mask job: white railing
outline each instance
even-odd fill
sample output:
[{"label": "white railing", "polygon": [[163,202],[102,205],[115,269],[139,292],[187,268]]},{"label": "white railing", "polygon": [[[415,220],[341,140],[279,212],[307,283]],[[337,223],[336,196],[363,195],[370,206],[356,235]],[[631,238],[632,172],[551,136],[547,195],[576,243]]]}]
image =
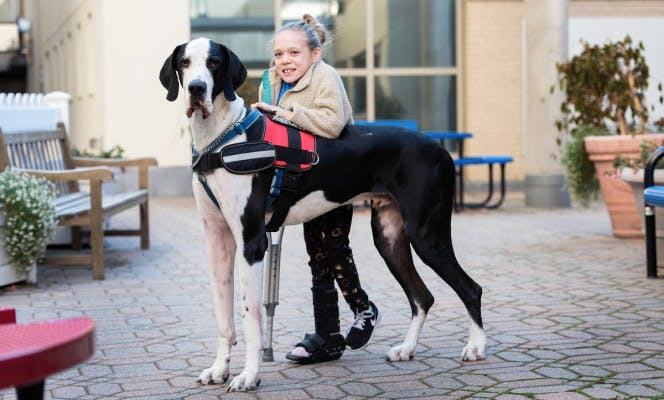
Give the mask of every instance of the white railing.
[{"label": "white railing", "polygon": [[11,133],[23,131],[44,130],[53,130],[58,122],[64,122],[69,133],[69,105],[70,95],[63,92],[52,92],[47,94],[35,93],[0,93],[0,127],[4,133]]}]

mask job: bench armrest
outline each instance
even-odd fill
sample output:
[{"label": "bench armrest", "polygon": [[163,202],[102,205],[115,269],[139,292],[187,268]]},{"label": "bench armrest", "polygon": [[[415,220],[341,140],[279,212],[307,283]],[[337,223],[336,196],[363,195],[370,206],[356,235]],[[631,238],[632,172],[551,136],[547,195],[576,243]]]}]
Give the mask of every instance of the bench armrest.
[{"label": "bench armrest", "polygon": [[15,168],[14,170],[18,172],[23,172],[32,175],[45,178],[52,181],[75,181],[80,180],[101,181],[105,181],[113,179],[113,171],[107,167],[84,167],[75,169],[61,170],[57,171],[25,169]]},{"label": "bench armrest", "polygon": [[138,179],[139,189],[148,189],[148,167],[157,166],[157,161],[154,157],[149,157],[130,159],[106,159],[83,157],[73,157],[74,166],[81,167],[103,166],[110,167],[138,167]]},{"label": "bench armrest", "polygon": [[131,159],[105,159],[86,157],[72,157],[75,167],[107,166],[110,167],[134,167],[145,168],[158,165],[156,159],[152,157],[148,157]]}]

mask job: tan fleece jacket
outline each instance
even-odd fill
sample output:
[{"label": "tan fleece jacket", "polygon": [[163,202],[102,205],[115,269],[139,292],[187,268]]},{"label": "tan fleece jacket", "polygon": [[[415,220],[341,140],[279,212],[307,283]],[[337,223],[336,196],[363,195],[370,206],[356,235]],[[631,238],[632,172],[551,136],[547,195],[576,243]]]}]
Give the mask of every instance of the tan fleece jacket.
[{"label": "tan fleece jacket", "polygon": [[[278,106],[295,113],[290,120],[303,129],[319,136],[331,139],[337,138],[345,125],[353,122],[351,105],[341,79],[336,70],[322,60],[311,66],[305,74],[292,89],[284,94]],[[281,79],[277,74],[274,66],[269,71],[271,87],[271,99],[270,104],[275,104],[282,83]],[[259,89],[259,99],[263,99],[262,83]]]}]

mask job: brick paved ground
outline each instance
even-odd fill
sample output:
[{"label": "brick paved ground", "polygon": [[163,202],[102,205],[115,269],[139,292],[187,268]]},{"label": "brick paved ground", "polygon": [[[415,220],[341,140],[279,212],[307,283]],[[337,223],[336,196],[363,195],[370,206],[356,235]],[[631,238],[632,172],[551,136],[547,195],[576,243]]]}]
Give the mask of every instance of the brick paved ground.
[{"label": "brick paved ground", "polygon": [[[275,362],[263,364],[263,385],[254,393],[226,394],[223,386],[200,386],[195,381],[201,369],[211,365],[215,349],[214,330],[202,231],[192,199],[152,199],[152,250],[141,252],[134,239],[109,238],[106,281],[93,281],[88,267],[40,267],[38,287],[22,286],[0,289],[0,304],[17,308],[19,322],[88,315],[97,323],[97,352],[87,363],[54,376],[47,381],[47,397],[84,399],[141,398],[151,399],[276,398],[491,398],[508,399],[663,398],[664,393],[664,280],[646,280],[643,240],[619,240],[610,236],[609,220],[601,204],[587,210],[536,210],[524,208],[518,196],[513,196],[501,210],[457,213],[452,227],[457,255],[467,272],[484,287],[483,312],[489,342],[487,361],[462,363],[459,356],[467,336],[467,322],[460,300],[420,261],[417,266],[436,298],[413,361],[398,363],[384,362],[385,351],[402,340],[410,318],[407,301],[373,248],[367,212],[356,213],[351,240],[364,287],[384,314],[375,340],[366,350],[345,354],[339,361],[311,366],[295,366],[283,358],[286,351],[313,325],[308,271],[300,227],[287,228],[284,244],[280,301],[275,324]],[[231,366],[233,374],[240,371],[243,358],[242,329]],[[342,306],[342,325],[348,326],[352,313]],[[14,399],[13,390],[0,390],[0,400]],[[112,224],[124,225],[126,218],[118,218]]]}]

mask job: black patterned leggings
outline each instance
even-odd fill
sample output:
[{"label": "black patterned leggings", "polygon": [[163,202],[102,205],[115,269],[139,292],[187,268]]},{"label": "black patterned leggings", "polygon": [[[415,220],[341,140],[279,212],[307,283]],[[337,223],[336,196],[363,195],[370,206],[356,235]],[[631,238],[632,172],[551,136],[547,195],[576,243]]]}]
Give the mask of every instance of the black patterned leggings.
[{"label": "black patterned leggings", "polygon": [[333,285],[335,279],[344,298],[352,310],[357,313],[367,309],[369,305],[367,294],[362,290],[348,239],[352,220],[353,210],[352,205],[340,207],[304,224],[304,235],[307,251],[310,258],[309,264],[311,268],[313,287],[324,285]]}]

